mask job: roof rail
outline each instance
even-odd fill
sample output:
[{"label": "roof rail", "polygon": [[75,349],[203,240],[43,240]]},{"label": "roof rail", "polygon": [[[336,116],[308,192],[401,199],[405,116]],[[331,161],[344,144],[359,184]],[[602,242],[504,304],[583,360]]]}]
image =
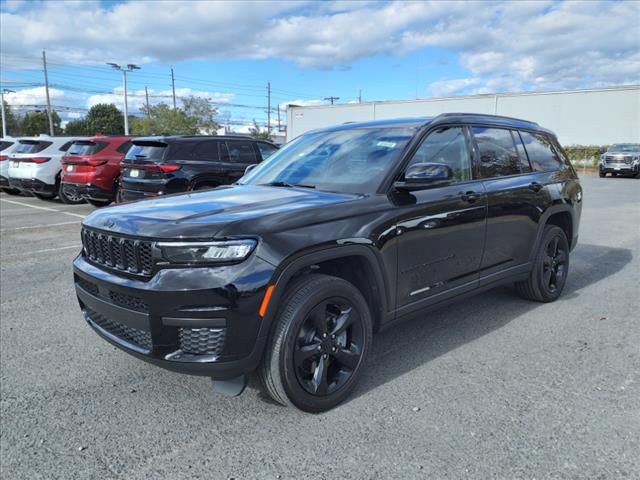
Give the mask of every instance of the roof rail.
[{"label": "roof rail", "polygon": [[492,114],[474,113],[467,113],[459,112],[457,113],[453,112],[451,113],[444,113],[437,115],[434,119],[434,121],[443,118],[454,116],[459,116],[468,117],[466,116],[483,117],[489,119],[496,119],[513,120],[538,126],[540,125],[536,122],[519,118]]}]

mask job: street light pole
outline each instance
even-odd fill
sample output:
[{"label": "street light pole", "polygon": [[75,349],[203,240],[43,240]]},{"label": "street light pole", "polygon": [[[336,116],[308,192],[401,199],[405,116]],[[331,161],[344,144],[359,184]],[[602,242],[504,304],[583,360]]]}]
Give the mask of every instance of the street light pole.
[{"label": "street light pole", "polygon": [[124,94],[123,98],[124,102],[124,134],[129,135],[128,109],[127,88],[127,73],[141,68],[134,64],[120,65],[113,63],[106,63],[115,69],[121,71],[123,76],[123,82]]},{"label": "street light pole", "polygon": [[15,93],[15,91],[7,89],[0,89],[0,96],[1,110],[2,132],[2,138],[7,137],[7,132],[5,112],[4,95],[4,93]]}]

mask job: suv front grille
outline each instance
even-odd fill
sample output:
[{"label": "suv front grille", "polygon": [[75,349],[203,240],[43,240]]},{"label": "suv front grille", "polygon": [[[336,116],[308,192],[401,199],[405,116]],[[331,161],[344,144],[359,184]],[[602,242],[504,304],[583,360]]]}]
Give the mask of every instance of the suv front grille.
[{"label": "suv front grille", "polygon": [[628,155],[622,156],[616,156],[608,155],[604,157],[607,164],[619,164],[623,163],[627,164],[631,164],[632,160],[632,156]]},{"label": "suv front grille", "polygon": [[106,317],[94,311],[89,308],[85,307],[86,314],[91,321],[112,335],[135,345],[149,351],[152,349],[152,341],[150,332],[140,330],[121,324]]},{"label": "suv front grille", "polygon": [[116,270],[128,273],[146,276],[152,275],[153,265],[151,242],[131,239],[116,235],[101,233],[84,228],[81,233],[85,256],[93,262]]},{"label": "suv front grille", "polygon": [[224,345],[225,335],[225,329],[205,328],[179,328],[179,347],[183,353],[195,355],[213,355],[217,356],[221,354]]}]

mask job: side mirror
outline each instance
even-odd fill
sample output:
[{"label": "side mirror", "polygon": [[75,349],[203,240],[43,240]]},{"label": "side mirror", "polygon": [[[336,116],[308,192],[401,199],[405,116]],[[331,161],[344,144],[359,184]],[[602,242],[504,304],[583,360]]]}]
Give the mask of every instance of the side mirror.
[{"label": "side mirror", "polygon": [[247,166],[244,171],[244,175],[246,175],[248,173],[258,165],[256,164],[251,164]]},{"label": "side mirror", "polygon": [[405,174],[404,182],[394,182],[395,189],[408,191],[424,189],[448,183],[453,177],[453,171],[448,165],[439,163],[417,163],[409,167]]}]

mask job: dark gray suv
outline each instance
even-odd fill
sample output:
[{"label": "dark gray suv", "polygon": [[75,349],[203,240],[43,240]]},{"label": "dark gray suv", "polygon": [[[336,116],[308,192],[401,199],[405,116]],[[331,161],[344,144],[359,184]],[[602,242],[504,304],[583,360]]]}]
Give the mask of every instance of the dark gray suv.
[{"label": "dark gray suv", "polygon": [[601,157],[600,162],[599,173],[600,177],[605,177],[609,172],[612,176],[623,175],[630,175],[636,177],[640,174],[640,144],[633,143],[612,144],[607,151]]}]

